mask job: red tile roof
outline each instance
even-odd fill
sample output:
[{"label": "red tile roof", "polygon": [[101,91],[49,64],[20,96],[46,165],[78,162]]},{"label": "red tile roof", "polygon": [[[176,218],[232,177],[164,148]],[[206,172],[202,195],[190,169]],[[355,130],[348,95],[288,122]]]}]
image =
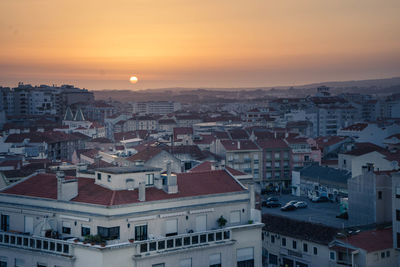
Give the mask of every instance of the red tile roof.
[{"label": "red tile roof", "polygon": [[289,147],[287,143],[282,139],[265,139],[257,141],[257,144],[263,149],[274,149],[279,148],[284,149]]},{"label": "red tile roof", "polygon": [[216,131],[211,134],[218,139],[230,139],[228,134],[229,133],[225,132]]},{"label": "red tile roof", "polygon": [[189,172],[199,172],[210,171],[212,169],[212,165],[213,163],[209,161],[205,161],[200,164],[189,170]]},{"label": "red tile roof", "polygon": [[359,156],[370,153],[371,152],[377,151],[378,152],[384,151],[386,150],[372,143],[364,142],[362,143],[354,143],[354,147],[352,150],[345,153],[344,154],[348,155]]},{"label": "red tile roof", "polygon": [[241,129],[232,129],[234,130],[230,130],[229,133],[232,139],[235,140],[245,140],[249,138],[249,137],[248,133],[245,130]]},{"label": "red tile roof", "polygon": [[344,242],[347,242],[352,245],[367,251],[367,252],[371,252],[383,250],[392,248],[393,246],[392,227],[387,229],[380,229],[361,232],[358,234],[350,236],[346,239],[344,238],[340,239]]},{"label": "red tile roof", "polygon": [[367,123],[357,123],[341,129],[341,130],[348,131],[361,131],[365,129],[368,125]]},{"label": "red tile roof", "polygon": [[345,140],[346,138],[347,137],[333,136],[322,136],[315,139],[317,144],[319,148],[323,148],[329,146],[339,143]]},{"label": "red tile roof", "polygon": [[174,139],[177,139],[177,136],[180,135],[193,135],[193,128],[189,127],[176,127],[174,128],[173,129]]},{"label": "red tile roof", "polygon": [[134,162],[135,161],[143,161],[145,162],[149,160],[155,156],[162,152],[162,149],[155,147],[147,146],[146,148],[140,151],[136,154],[127,158],[127,160]]},{"label": "red tile roof", "polygon": [[13,134],[9,135],[5,141],[5,143],[21,143],[26,139],[30,139],[31,144],[32,143],[40,143],[44,142],[49,143],[54,143],[58,142],[76,140],[80,139],[79,135],[65,133],[60,131],[47,131],[45,132],[34,132],[17,134]]},{"label": "red tile roof", "polygon": [[126,140],[136,138],[137,136],[136,132],[132,131],[130,131],[128,132],[114,133],[114,138],[116,142],[118,142],[122,140]]},{"label": "red tile roof", "polygon": [[[178,193],[174,194],[169,194],[164,191],[154,187],[146,188],[146,201],[154,201],[179,198],[206,195],[218,194],[245,191],[245,189],[238,183],[224,170],[215,171],[188,173],[177,174]],[[88,178],[78,178],[78,196],[70,201],[85,203],[102,205],[106,206],[119,205],[134,203],[138,203],[138,190],[111,190],[96,184],[94,179]],[[57,180],[55,174],[38,174],[28,179],[0,192],[2,194],[7,194],[52,199],[57,199]],[[65,179],[70,179],[74,177],[68,177]]]},{"label": "red tile roof", "polygon": [[211,144],[212,142],[216,140],[216,138],[214,136],[210,135],[201,135],[200,134],[201,138],[200,140],[196,139],[193,141],[196,145],[203,144]]}]

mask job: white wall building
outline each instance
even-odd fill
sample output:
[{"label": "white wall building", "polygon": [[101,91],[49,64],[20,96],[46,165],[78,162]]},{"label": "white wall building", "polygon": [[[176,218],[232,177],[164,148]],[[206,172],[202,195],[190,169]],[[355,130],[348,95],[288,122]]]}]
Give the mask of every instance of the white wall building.
[{"label": "white wall building", "polygon": [[[0,236],[0,265],[5,266],[110,266],[154,267],[197,266],[254,266],[261,267],[261,231],[260,214],[254,208],[254,190],[248,190],[224,170],[194,173],[160,175],[159,169],[142,167],[112,167],[97,170],[92,178],[63,177],[63,173],[53,174],[39,174],[24,180],[0,192],[1,231]],[[91,238],[93,244],[82,242],[87,235],[97,235]]]}]

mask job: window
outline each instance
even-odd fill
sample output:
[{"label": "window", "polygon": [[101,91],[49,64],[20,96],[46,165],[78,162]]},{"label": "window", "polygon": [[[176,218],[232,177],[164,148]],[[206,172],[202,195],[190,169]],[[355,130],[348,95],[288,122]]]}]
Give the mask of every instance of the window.
[{"label": "window", "polygon": [[281,240],[281,245],[285,247],[286,247],[286,238],[283,237]]},{"label": "window", "polygon": [[111,175],[107,175],[107,181],[110,182],[111,182]]},{"label": "window", "polygon": [[71,234],[71,224],[68,222],[62,222],[62,233],[65,234]]},{"label": "window", "polygon": [[274,166],[276,168],[280,168],[280,162],[279,161],[275,161]]},{"label": "window", "polygon": [[82,237],[90,235],[90,226],[82,225],[81,228],[81,236],[84,236]]},{"label": "window", "polygon": [[387,251],[386,253],[386,257],[390,257],[390,251]]},{"label": "window", "polygon": [[177,235],[178,234],[177,225],[177,219],[172,219],[174,220],[167,220],[166,223],[166,234],[167,238],[169,236]]},{"label": "window", "polygon": [[165,264],[164,263],[161,263],[157,264],[153,264],[152,267],[165,267]]},{"label": "window", "polygon": [[396,198],[400,198],[400,186],[397,186],[396,189]]},{"label": "window", "polygon": [[248,247],[250,248],[245,248],[237,249],[237,267],[253,267],[254,265],[254,251],[253,247]]},{"label": "window", "polygon": [[396,220],[399,221],[400,221],[400,210],[396,210]]},{"label": "window", "polygon": [[25,216],[24,219],[24,232],[27,233],[33,233],[33,217]]},{"label": "window", "polygon": [[275,152],[274,156],[275,160],[279,160],[280,158],[280,152]]},{"label": "window", "polygon": [[16,257],[15,262],[15,267],[23,267],[25,262],[23,259],[17,259]]},{"label": "window", "polygon": [[101,180],[101,173],[97,173],[97,180]]},{"label": "window", "polygon": [[330,254],[330,260],[333,260],[334,261],[336,257],[335,252],[331,251]]},{"label": "window", "polygon": [[278,265],[278,256],[273,254],[269,253],[268,257],[269,259],[269,263],[274,265]]},{"label": "window", "polygon": [[152,173],[150,174],[146,174],[146,185],[154,185],[154,174]]},{"label": "window", "polygon": [[98,226],[97,229],[98,234],[103,238],[107,240],[119,239],[120,228],[119,226],[115,227],[104,227]]},{"label": "window", "polygon": [[266,154],[266,159],[271,159],[271,152],[266,152],[266,153],[265,156]]},{"label": "window", "polygon": [[318,254],[318,250],[317,247],[314,247],[313,249],[314,255],[317,255]]},{"label": "window", "polygon": [[284,153],[284,157],[286,160],[289,156],[289,153],[290,152],[286,151]]},{"label": "window", "polygon": [[208,230],[207,229],[207,215],[198,215],[200,216],[196,216],[196,232],[200,232]]},{"label": "window", "polygon": [[275,236],[271,234],[270,238],[271,242],[271,243],[275,243]]},{"label": "window", "polygon": [[9,231],[9,215],[6,215],[2,214],[1,217],[1,231]]},{"label": "window", "polygon": [[186,259],[184,259],[180,260],[179,267],[191,267],[192,265],[192,259],[190,258]]},{"label": "window", "polygon": [[231,211],[230,216],[230,223],[232,224],[236,224],[240,223],[240,211]]},{"label": "window", "polygon": [[37,267],[46,267],[48,266],[44,263],[37,263]]},{"label": "window", "polygon": [[209,267],[221,267],[221,254],[219,253],[215,253],[217,254],[211,254],[209,257]]},{"label": "window", "polygon": [[385,252],[381,252],[381,258],[385,258]]},{"label": "window", "polygon": [[378,191],[378,199],[382,199],[382,191]]},{"label": "window", "polygon": [[308,244],[304,243],[303,244],[303,250],[304,252],[308,252]]},{"label": "window", "polygon": [[294,239],[292,243],[292,248],[295,249],[297,249],[297,243]]},{"label": "window", "polygon": [[3,256],[0,256],[0,267],[7,267],[8,258]]},{"label": "window", "polygon": [[397,247],[398,248],[400,248],[400,233],[397,233],[396,239],[397,243],[396,241]]},{"label": "window", "polygon": [[147,230],[148,226],[146,225],[137,225],[139,226],[135,226],[135,240],[139,241],[146,240],[147,240],[148,236],[147,237],[148,228]]}]

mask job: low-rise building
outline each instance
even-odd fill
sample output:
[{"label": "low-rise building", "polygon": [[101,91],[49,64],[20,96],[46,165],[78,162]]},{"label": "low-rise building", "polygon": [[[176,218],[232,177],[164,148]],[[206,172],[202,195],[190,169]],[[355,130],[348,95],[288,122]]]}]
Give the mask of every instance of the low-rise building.
[{"label": "low-rise building", "polygon": [[39,174],[26,179],[0,192],[1,231],[0,236],[0,261],[2,265],[49,266],[133,266],[141,267],[157,266],[254,266],[261,267],[261,231],[262,225],[259,211],[254,209],[255,198],[252,187],[248,190],[224,170],[179,174],[174,174],[169,171],[164,175],[160,175],[160,169],[144,167],[112,167],[95,170],[93,177],[64,177],[63,173],[51,174]]}]

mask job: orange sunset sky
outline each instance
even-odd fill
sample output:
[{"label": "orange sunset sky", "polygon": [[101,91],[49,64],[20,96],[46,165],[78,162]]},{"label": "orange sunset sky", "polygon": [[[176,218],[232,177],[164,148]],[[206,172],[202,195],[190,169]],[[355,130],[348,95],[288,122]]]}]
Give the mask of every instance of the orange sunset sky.
[{"label": "orange sunset sky", "polygon": [[[70,83],[90,89],[139,89],[182,86],[189,87],[248,87],[301,84],[310,82],[394,77],[400,75],[400,0],[392,0],[229,0],[64,0],[0,0],[0,86],[15,86],[18,81],[35,84],[47,83],[52,84]],[[134,85],[129,82],[130,75],[137,75],[140,81]]]}]

